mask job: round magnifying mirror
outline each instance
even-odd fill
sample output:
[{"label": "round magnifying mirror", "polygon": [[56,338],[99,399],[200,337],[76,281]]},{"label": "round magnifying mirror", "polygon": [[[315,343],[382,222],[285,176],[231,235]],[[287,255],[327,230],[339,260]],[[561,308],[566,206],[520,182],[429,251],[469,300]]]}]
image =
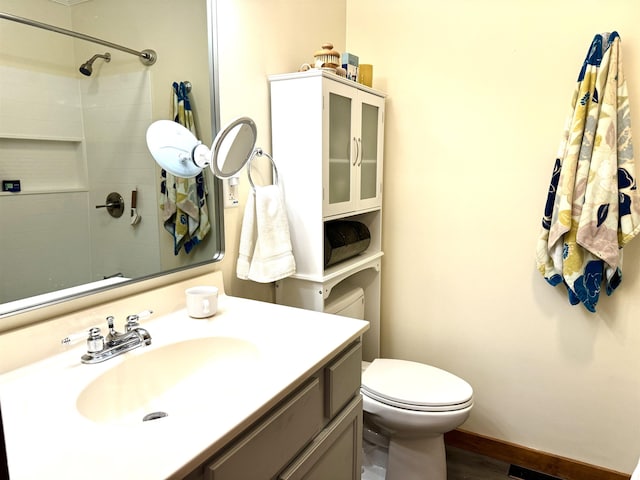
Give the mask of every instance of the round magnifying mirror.
[{"label": "round magnifying mirror", "polygon": [[236,176],[241,169],[247,164],[254,150],[257,138],[257,129],[254,121],[247,117],[240,117],[229,124],[217,134],[212,147],[212,154],[211,167],[217,177],[226,178]]}]

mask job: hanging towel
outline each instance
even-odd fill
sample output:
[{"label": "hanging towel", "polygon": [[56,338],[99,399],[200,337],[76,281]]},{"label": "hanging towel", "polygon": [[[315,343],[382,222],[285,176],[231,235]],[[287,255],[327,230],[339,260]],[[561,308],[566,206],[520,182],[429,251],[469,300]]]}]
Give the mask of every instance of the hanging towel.
[{"label": "hanging towel", "polygon": [[243,219],[238,258],[236,269],[238,278],[251,280],[262,283],[272,282],[291,275],[295,273],[295,261],[293,256],[287,217],[280,189],[276,184],[267,186],[257,186],[249,193]]},{"label": "hanging towel", "polygon": [[563,136],[554,166],[537,248],[537,266],[544,278],[553,286],[564,283],[571,304],[582,303],[590,312],[595,312],[603,280],[606,287],[606,294],[611,295],[622,279],[622,248],[637,235],[640,228],[640,206],[635,177],[635,166],[632,145],[628,94],[622,67],[622,54],[618,32],[595,35],[578,78]]},{"label": "hanging towel", "polygon": [[256,237],[256,223],[255,212],[256,208],[255,193],[252,188],[248,195],[243,217],[239,247],[239,251],[236,268],[237,277],[245,280],[249,278],[249,272],[253,255],[255,249]]},{"label": "hanging towel", "polygon": [[[192,178],[187,179],[174,176],[163,170],[161,184],[161,200],[160,207],[162,211],[161,217],[165,228],[172,236],[174,240],[174,254],[178,255],[182,247],[188,253],[205,238],[210,229],[207,201],[208,190],[206,186],[205,171]],[[185,84],[174,82],[172,86],[172,114],[174,120],[187,128],[197,137],[194,118]]]}]

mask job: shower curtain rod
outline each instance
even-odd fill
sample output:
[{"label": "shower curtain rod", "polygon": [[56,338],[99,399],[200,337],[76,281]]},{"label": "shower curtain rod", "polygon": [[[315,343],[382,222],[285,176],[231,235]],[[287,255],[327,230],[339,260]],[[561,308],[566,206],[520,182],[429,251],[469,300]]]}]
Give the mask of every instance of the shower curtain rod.
[{"label": "shower curtain rod", "polygon": [[156,52],[151,49],[146,49],[141,51],[137,51],[120,45],[87,35],[58,27],[26,18],[3,12],[0,12],[0,19],[4,19],[51,31],[57,33],[70,36],[119,50],[139,57],[141,62],[145,65],[152,65],[156,62],[157,56]]}]

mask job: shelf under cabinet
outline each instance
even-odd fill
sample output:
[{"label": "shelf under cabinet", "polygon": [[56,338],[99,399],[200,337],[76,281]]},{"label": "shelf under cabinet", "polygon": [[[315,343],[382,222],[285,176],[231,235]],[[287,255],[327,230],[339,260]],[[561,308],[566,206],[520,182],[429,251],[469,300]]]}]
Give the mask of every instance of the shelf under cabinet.
[{"label": "shelf under cabinet", "polygon": [[379,212],[382,210],[379,206],[369,208],[365,209],[361,209],[357,211],[349,211],[336,214],[332,215],[324,215],[322,219],[324,223],[325,222],[336,220],[354,220],[358,221],[358,217],[367,214]]},{"label": "shelf under cabinet", "polygon": [[381,251],[365,252],[355,257],[343,261],[324,270],[323,275],[309,275],[293,274],[290,278],[321,283],[330,283],[335,284],[352,275],[366,268],[376,268],[380,258],[385,254]]}]

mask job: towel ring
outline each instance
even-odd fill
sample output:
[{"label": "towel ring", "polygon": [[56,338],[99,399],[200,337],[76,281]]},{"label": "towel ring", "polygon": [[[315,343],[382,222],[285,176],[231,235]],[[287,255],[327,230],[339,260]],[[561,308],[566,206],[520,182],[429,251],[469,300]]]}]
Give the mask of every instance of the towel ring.
[{"label": "towel ring", "polygon": [[259,156],[257,157],[265,156],[269,159],[272,165],[273,173],[273,185],[278,185],[278,171],[275,162],[272,157],[272,156],[265,152],[260,148],[255,148],[252,153],[247,163],[247,169],[248,179],[251,186],[255,192],[255,185],[251,177],[251,164],[254,157]]}]

